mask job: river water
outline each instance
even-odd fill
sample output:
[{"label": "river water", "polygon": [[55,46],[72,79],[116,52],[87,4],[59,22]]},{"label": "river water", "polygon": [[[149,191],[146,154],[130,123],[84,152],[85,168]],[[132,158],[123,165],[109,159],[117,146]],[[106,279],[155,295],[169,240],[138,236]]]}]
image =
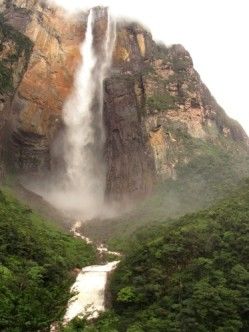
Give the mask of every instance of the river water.
[{"label": "river water", "polygon": [[[110,262],[104,265],[96,265],[84,267],[78,275],[75,282],[71,288],[71,292],[76,294],[69,301],[66,313],[64,317],[64,322],[65,326],[69,322],[76,317],[85,317],[89,319],[97,318],[100,312],[105,311],[105,294],[108,277],[109,273],[117,267],[119,260],[115,260],[117,261]],[[71,230],[75,237],[79,237],[80,238],[88,243],[93,243],[90,239],[80,234],[79,229],[82,223],[78,220],[74,225]],[[105,253],[111,254],[120,257],[120,253],[110,251],[103,245],[101,245],[96,248],[100,254]]]},{"label": "river water", "polygon": [[79,294],[76,295],[69,301],[67,311],[64,318],[64,322],[67,323],[77,316],[82,317],[87,317],[87,319],[97,318],[100,312],[103,312],[105,309],[105,290],[107,282],[108,274],[116,268],[118,261],[114,261],[104,265],[89,266],[82,269],[77,278],[74,284],[71,289],[72,292],[76,292]]}]

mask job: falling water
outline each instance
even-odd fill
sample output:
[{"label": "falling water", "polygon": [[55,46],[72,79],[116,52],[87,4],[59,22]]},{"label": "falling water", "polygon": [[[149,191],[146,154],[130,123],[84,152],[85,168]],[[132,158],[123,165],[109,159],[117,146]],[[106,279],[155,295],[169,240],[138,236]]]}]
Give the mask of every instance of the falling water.
[{"label": "falling water", "polygon": [[[65,125],[65,132],[63,142],[64,149],[63,154],[65,169],[59,182],[55,189],[51,190],[49,197],[49,201],[57,207],[87,219],[100,216],[103,212],[106,174],[103,152],[105,140],[105,134],[103,122],[103,83],[111,64],[112,54],[115,38],[115,24],[111,19],[108,11],[104,8],[97,8],[90,10],[87,21],[87,25],[84,42],[82,44],[80,50],[82,62],[77,71],[75,79],[73,92],[69,97],[64,106],[63,113],[63,117]],[[107,17],[106,22],[107,22],[102,42],[96,41],[94,36],[95,22],[104,13]]]},{"label": "falling water", "polygon": [[[103,159],[103,150],[105,139],[105,135],[103,123],[103,82],[110,67],[115,39],[115,26],[107,11],[107,25],[104,39],[101,45],[96,46],[94,38],[94,27],[95,19],[98,14],[99,7],[96,12],[91,9],[88,16],[85,39],[81,47],[82,64],[79,68],[75,79],[74,90],[64,106],[63,114],[65,126],[64,150],[65,172],[63,182],[63,191],[57,191],[53,198],[50,194],[50,199],[56,206],[56,199],[59,205],[62,201],[65,209],[71,211],[80,216],[80,220],[95,217],[103,213],[105,185],[105,169]],[[71,290],[75,294],[69,302],[64,319],[65,325],[77,316],[90,318],[97,318],[100,312],[105,310],[105,291],[108,274],[115,269],[119,262],[118,260],[107,264],[84,267],[79,274]],[[89,243],[93,241],[80,234],[81,222],[77,221],[71,231],[76,236]],[[103,245],[99,245],[97,250],[101,256],[105,253],[120,257],[119,253],[110,251]],[[55,330],[52,325],[51,331]]]},{"label": "falling water", "polygon": [[93,177],[93,166],[94,160],[90,146],[94,144],[94,132],[92,126],[92,112],[91,112],[93,96],[95,92],[95,84],[93,76],[93,70],[96,64],[96,59],[93,47],[93,13],[91,9],[90,13],[89,13],[85,40],[81,47],[81,55],[83,59],[83,63],[78,72],[75,81],[75,88],[72,94],[67,101],[64,107],[64,121],[66,125],[66,147],[64,156],[66,164],[66,175],[68,178],[69,184],[74,191],[80,189],[91,195],[94,190],[96,178]]}]

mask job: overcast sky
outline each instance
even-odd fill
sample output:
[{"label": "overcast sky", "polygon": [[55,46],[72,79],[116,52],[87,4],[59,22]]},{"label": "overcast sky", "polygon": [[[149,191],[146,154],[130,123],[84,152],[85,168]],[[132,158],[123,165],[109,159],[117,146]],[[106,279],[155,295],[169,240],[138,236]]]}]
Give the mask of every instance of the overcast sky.
[{"label": "overcast sky", "polygon": [[115,16],[122,16],[137,20],[144,24],[152,33],[155,40],[163,41],[165,44],[180,43],[189,51],[193,59],[195,67],[218,102],[230,116],[238,120],[249,135],[249,110],[247,98],[249,99],[247,78],[249,78],[249,37],[249,0],[154,0],[150,1],[144,0],[51,0],[63,6],[69,11],[87,8],[97,5],[108,5]]}]

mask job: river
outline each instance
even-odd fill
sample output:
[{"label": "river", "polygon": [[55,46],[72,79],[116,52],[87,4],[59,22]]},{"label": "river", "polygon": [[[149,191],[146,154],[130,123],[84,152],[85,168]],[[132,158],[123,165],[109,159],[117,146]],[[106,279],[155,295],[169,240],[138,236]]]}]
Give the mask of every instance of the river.
[{"label": "river", "polygon": [[[97,318],[100,312],[105,311],[105,294],[108,277],[109,273],[117,267],[119,260],[118,260],[102,265],[96,265],[84,267],[78,275],[74,284],[72,285],[71,290],[72,293],[76,293],[69,301],[66,313],[64,317],[64,322],[65,326],[69,322],[76,317],[85,317],[88,319]],[[74,225],[71,230],[75,237],[79,237],[80,238],[88,243],[93,243],[90,239],[80,234],[79,230],[82,223],[78,220]],[[111,254],[120,257],[120,253],[116,252],[109,251],[104,245],[101,245],[96,248],[100,254],[105,253]]]}]

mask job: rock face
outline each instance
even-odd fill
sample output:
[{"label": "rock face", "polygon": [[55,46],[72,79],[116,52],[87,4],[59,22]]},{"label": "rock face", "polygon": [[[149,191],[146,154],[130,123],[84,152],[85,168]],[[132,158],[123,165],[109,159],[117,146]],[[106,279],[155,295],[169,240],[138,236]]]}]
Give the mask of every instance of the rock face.
[{"label": "rock face", "polygon": [[80,59],[78,46],[83,37],[83,26],[79,22],[67,21],[61,11],[42,6],[41,2],[35,1],[5,1],[6,5],[3,15],[5,24],[10,26],[19,31],[33,43],[33,50],[25,73],[12,101],[12,105],[10,110],[11,124],[11,136],[9,141],[10,147],[13,152],[11,161],[15,168],[24,171],[35,171],[49,168],[50,162],[50,147],[56,131],[61,124],[61,112],[64,101],[70,92],[73,84],[73,76]]},{"label": "rock face", "polygon": [[194,155],[202,152],[200,146],[216,144],[223,145],[225,150],[231,142],[247,150],[248,139],[246,134],[237,122],[229,118],[216,102],[200,79],[198,73],[194,70],[192,60],[189,54],[180,44],[167,48],[162,45],[157,45],[152,39],[150,34],[136,24],[118,24],[117,41],[114,56],[112,76],[106,81],[105,114],[107,132],[108,190],[115,195],[121,195],[125,192],[134,193],[139,193],[149,190],[153,183],[177,176],[177,167],[189,162]]},{"label": "rock face", "polygon": [[[117,38],[113,58],[113,65],[109,77],[105,83],[104,110],[104,118],[106,129],[106,142],[105,155],[107,167],[107,182],[106,191],[109,196],[119,199],[126,197],[136,197],[149,192],[158,181],[176,177],[178,167],[189,162],[194,154],[202,153],[202,147],[207,145],[234,146],[247,152],[248,137],[238,123],[228,117],[216,102],[194,69],[190,55],[182,46],[177,45],[167,48],[154,42],[150,34],[137,24],[120,22],[117,26]],[[50,169],[52,164],[51,147],[59,131],[63,130],[62,115],[62,107],[73,86],[74,73],[80,61],[79,46],[84,37],[86,14],[73,18],[65,18],[62,11],[44,6],[41,2],[18,0],[14,1],[6,0],[1,7],[1,27],[13,31],[24,40],[23,49],[19,50],[11,34],[5,34],[4,45],[0,50],[0,61],[1,77],[11,77],[12,86],[4,84],[6,91],[1,92],[0,103],[0,117],[3,124],[8,120],[7,131],[0,128],[1,142],[6,139],[6,146],[12,152],[8,159],[16,170],[28,172]],[[106,18],[100,9],[95,31],[96,50],[98,50],[98,42],[105,30]],[[12,62],[12,53],[18,50],[18,54]],[[2,63],[10,63],[2,72]]]},{"label": "rock face", "polygon": [[7,139],[8,131],[7,122],[10,121],[10,111],[12,99],[15,92],[20,83],[28,65],[32,50],[33,44],[30,39],[26,37],[11,26],[5,23],[4,17],[0,14],[0,181],[3,177],[5,172],[5,166],[2,160],[7,160],[10,156],[10,151],[8,151]]}]

